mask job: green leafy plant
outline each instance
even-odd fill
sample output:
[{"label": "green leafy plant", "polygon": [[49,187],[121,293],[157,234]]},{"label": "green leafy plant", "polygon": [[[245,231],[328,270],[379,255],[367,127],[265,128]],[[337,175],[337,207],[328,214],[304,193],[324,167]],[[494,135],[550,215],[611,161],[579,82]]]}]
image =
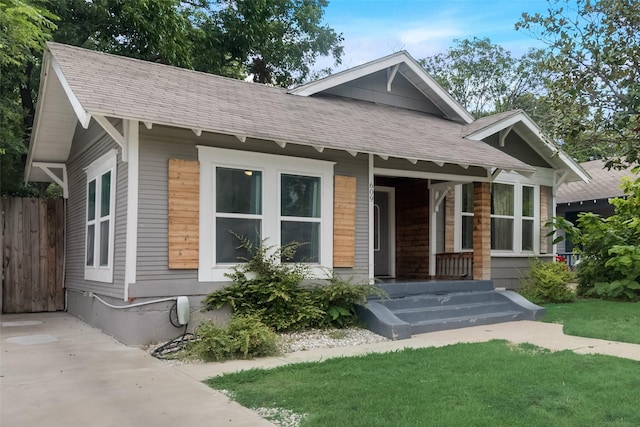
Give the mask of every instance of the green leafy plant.
[{"label": "green leafy plant", "polygon": [[524,297],[537,304],[569,302],[575,300],[575,293],[568,287],[569,283],[573,280],[574,276],[565,263],[557,262],[543,262],[538,259],[532,259],[530,263],[530,268],[527,274],[522,280],[522,286],[519,291]]},{"label": "green leafy plant", "polygon": [[187,352],[192,356],[207,361],[220,361],[232,359],[249,359],[257,357],[272,356],[280,354],[278,335],[262,323],[259,318],[250,316],[233,316],[226,327],[218,327],[211,321],[206,321],[201,324],[196,331],[196,338],[189,346]]},{"label": "green leafy plant", "polygon": [[[626,197],[610,199],[610,203],[614,206],[614,215],[604,218],[592,213],[583,213],[579,215],[575,225],[563,218],[556,218],[549,224],[556,230],[561,230],[574,245],[581,258],[577,273],[579,295],[630,300],[640,300],[640,179],[623,178],[621,185]],[[555,239],[554,243],[563,240],[562,236]]]},{"label": "green leafy plant", "polygon": [[352,283],[352,279],[345,279],[335,276],[328,279],[328,284],[319,284],[306,286],[302,283],[310,278],[309,268],[306,264],[281,262],[292,258],[301,243],[292,243],[281,247],[267,246],[265,240],[258,245],[253,244],[249,239],[238,236],[241,245],[250,255],[246,262],[233,267],[233,272],[226,276],[232,279],[231,285],[211,293],[205,297],[203,310],[219,309],[227,303],[236,315],[258,317],[264,324],[279,332],[314,328],[350,326],[356,323],[355,304],[365,304],[367,295],[374,294],[381,295],[382,291],[372,285],[365,284],[361,285]]}]

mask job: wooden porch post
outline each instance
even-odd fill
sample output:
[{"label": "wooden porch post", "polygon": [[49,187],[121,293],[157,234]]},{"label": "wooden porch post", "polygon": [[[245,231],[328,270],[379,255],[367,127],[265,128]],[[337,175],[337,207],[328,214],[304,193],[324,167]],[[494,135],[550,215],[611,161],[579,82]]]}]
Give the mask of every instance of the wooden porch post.
[{"label": "wooden porch post", "polygon": [[474,182],[474,204],[473,253],[473,280],[489,280],[491,276],[491,204],[490,183],[486,182]]}]

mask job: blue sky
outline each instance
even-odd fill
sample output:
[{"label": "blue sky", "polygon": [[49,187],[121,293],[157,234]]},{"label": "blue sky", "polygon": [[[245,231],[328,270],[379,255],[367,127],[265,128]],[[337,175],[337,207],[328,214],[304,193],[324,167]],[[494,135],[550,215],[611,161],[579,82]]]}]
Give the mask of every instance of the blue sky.
[{"label": "blue sky", "polygon": [[[521,16],[522,12],[546,14],[548,4],[546,0],[401,0],[330,0],[329,5],[325,11],[325,22],[337,32],[343,34],[345,51],[342,65],[335,71],[352,67],[403,49],[408,51],[414,58],[419,59],[444,51],[453,44],[453,40],[476,37],[483,38],[488,36],[494,44],[499,44],[508,50],[515,56],[519,56],[531,47],[543,47],[540,43],[524,31],[516,31],[514,26]],[[329,62],[323,62],[316,65],[331,66]]]}]

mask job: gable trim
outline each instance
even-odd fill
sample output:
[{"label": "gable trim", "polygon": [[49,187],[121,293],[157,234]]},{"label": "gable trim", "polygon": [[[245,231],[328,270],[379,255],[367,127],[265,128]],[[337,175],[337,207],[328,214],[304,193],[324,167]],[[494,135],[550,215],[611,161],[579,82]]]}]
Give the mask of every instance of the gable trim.
[{"label": "gable trim", "polygon": [[[310,96],[343,84],[385,69],[391,69],[387,85],[388,91],[397,72],[401,74],[430,100],[433,102],[432,97],[417,86],[414,78],[407,74],[411,74],[428,87],[438,99],[442,101],[450,111],[442,111],[448,117],[452,113],[460,120],[467,124],[474,121],[473,116],[446,91],[405,51],[401,51],[355,67],[298,87],[291,90],[288,93],[300,96]],[[405,66],[406,70],[400,69],[401,65]],[[434,102],[439,108],[441,103]]]}]

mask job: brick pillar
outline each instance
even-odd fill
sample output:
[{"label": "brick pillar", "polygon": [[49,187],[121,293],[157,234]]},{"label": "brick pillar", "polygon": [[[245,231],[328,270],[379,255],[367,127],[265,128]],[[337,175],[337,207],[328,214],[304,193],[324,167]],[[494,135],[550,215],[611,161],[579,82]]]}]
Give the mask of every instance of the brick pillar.
[{"label": "brick pillar", "polygon": [[448,192],[444,202],[445,216],[445,251],[450,253],[455,251],[454,239],[455,229],[455,190],[452,189]]},{"label": "brick pillar", "polygon": [[491,209],[491,204],[490,183],[484,182],[474,182],[474,218],[473,241],[473,280],[487,280],[491,279],[491,221],[490,217]]}]

